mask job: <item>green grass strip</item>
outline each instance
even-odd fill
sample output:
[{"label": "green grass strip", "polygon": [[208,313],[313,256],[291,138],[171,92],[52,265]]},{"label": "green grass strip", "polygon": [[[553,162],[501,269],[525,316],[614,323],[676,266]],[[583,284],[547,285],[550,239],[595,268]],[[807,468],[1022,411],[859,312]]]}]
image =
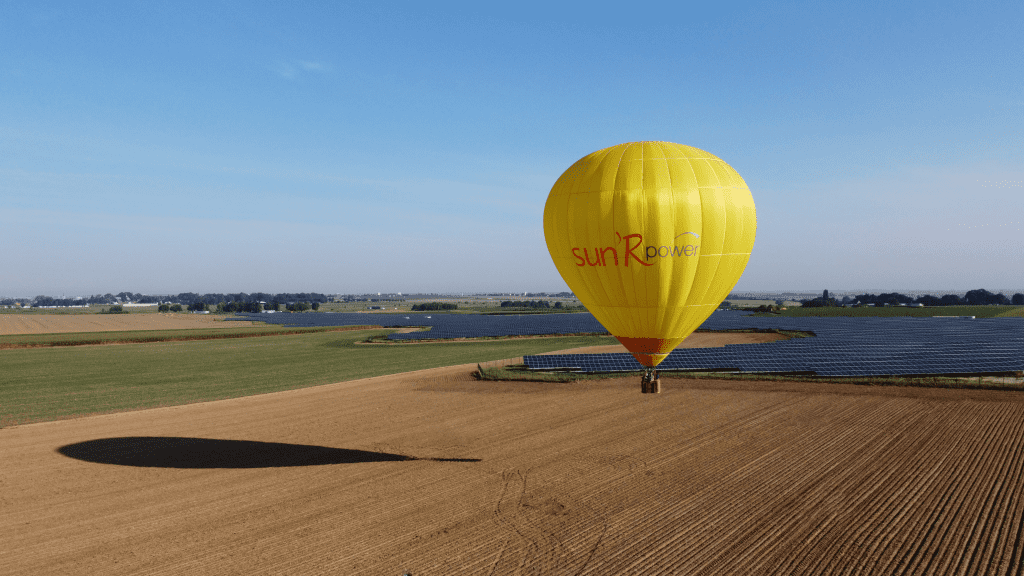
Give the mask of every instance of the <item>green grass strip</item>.
[{"label": "green grass strip", "polygon": [[255,326],[243,327],[186,329],[121,331],[78,333],[61,333],[0,336],[0,349],[72,346],[164,342],[259,337],[277,335],[292,335],[316,332],[359,330],[370,328],[379,328],[379,326],[310,327]]},{"label": "green grass strip", "polygon": [[0,426],[227,398],[231,398],[444,366],[478,363],[570,348],[614,344],[614,337],[574,337],[429,344],[417,346],[380,346],[359,344],[371,334],[385,334],[392,330],[321,332],[253,338],[177,341],[111,346],[69,346],[0,350]]}]

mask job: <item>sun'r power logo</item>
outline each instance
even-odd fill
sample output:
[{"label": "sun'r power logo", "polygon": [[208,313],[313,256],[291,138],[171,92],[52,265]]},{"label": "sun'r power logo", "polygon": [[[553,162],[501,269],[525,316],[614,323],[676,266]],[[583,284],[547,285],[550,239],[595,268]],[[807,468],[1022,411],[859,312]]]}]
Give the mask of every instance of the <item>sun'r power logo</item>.
[{"label": "sun'r power logo", "polygon": [[615,245],[604,247],[594,247],[592,261],[590,248],[575,247],[571,250],[577,266],[620,266],[629,266],[630,259],[644,266],[653,266],[658,258],[681,257],[689,257],[696,256],[700,248],[700,244],[686,242],[699,240],[699,235],[692,232],[685,232],[676,236],[672,245],[644,245],[643,236],[639,234],[622,235],[616,232],[616,241]]}]

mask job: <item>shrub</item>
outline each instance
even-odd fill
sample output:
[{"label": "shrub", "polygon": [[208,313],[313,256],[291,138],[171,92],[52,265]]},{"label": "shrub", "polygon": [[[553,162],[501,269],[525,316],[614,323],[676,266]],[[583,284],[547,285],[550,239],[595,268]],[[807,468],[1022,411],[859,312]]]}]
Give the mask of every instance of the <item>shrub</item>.
[{"label": "shrub", "polygon": [[429,302],[430,303],[414,304],[411,309],[413,311],[429,311],[452,310],[457,309],[458,305],[453,303]]}]

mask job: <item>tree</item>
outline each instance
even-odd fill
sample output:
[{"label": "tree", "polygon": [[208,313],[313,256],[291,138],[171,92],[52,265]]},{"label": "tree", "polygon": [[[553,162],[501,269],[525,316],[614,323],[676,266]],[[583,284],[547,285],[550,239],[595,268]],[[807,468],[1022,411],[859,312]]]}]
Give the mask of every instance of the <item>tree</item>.
[{"label": "tree", "polygon": [[819,297],[814,299],[802,301],[801,307],[838,307],[839,305],[835,299],[831,297],[827,298]]},{"label": "tree", "polygon": [[311,307],[313,311],[317,311],[318,310],[320,306],[320,302],[318,302],[314,301],[311,305]]},{"label": "tree", "polygon": [[188,310],[198,312],[207,310],[207,303],[200,301],[195,301],[188,306]]},{"label": "tree", "polygon": [[951,306],[962,305],[964,302],[959,296],[951,294],[943,295],[939,300],[941,306]]},{"label": "tree", "polygon": [[1012,297],[1011,301],[1013,305],[1024,305],[1024,294],[1020,293],[1015,293]]},{"label": "tree", "polygon": [[457,309],[458,305],[453,303],[433,302],[418,304],[414,304],[411,308],[412,311],[428,311],[451,310]]},{"label": "tree", "polygon": [[1003,293],[995,294],[983,289],[978,289],[967,292],[964,298],[967,304],[974,305],[1007,305],[1012,302]]},{"label": "tree", "polygon": [[130,301],[132,302],[137,301],[142,298],[143,294],[134,294],[130,292],[122,292],[117,294],[117,298],[121,299],[123,301]]}]

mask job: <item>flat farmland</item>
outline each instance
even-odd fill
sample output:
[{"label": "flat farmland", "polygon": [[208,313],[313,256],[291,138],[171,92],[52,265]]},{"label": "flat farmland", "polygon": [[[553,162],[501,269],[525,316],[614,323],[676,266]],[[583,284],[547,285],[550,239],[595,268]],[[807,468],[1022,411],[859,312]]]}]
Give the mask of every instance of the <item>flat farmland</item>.
[{"label": "flat farmland", "polygon": [[941,390],[781,382],[706,381],[664,378],[662,395],[640,395],[635,378],[555,383],[478,382],[469,375],[476,365],[460,365],[219,401],[0,428],[0,565],[11,575],[74,573],[131,574],[548,574],[1021,574],[1024,528],[1024,395],[1014,392]]},{"label": "flat farmland", "polygon": [[[90,332],[149,330],[194,329],[226,326],[222,319],[208,315],[175,313],[121,314],[62,314],[23,313],[19,314],[0,314],[0,335],[44,334]],[[232,322],[232,326],[239,327],[247,325],[252,326],[253,322]]]}]

